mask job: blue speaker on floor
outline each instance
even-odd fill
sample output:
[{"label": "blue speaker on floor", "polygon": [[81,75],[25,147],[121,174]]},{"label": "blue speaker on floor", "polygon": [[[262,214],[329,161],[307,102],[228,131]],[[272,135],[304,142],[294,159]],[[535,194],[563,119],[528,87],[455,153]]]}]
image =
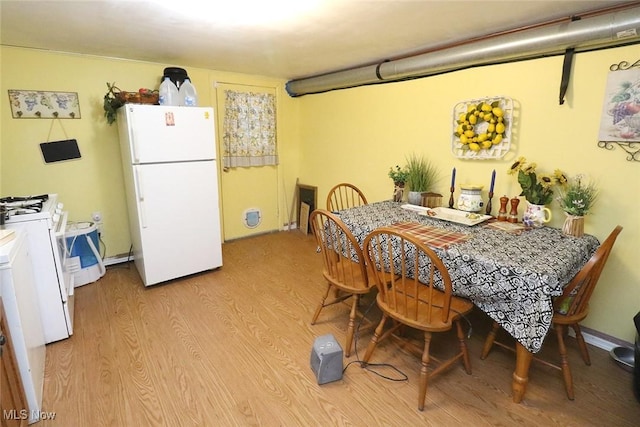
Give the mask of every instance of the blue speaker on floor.
[{"label": "blue speaker on floor", "polygon": [[311,367],[317,379],[318,384],[324,384],[342,379],[343,365],[343,350],[332,334],[326,334],[315,339],[310,356]]}]

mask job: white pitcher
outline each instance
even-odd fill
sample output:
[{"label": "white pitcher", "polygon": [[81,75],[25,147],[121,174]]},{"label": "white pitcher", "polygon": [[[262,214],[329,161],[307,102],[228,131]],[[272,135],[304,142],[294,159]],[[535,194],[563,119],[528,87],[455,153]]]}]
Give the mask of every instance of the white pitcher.
[{"label": "white pitcher", "polygon": [[540,227],[547,223],[551,220],[552,215],[550,209],[549,209],[543,205],[538,205],[527,202],[527,207],[524,213],[523,218],[523,224],[528,227]]}]

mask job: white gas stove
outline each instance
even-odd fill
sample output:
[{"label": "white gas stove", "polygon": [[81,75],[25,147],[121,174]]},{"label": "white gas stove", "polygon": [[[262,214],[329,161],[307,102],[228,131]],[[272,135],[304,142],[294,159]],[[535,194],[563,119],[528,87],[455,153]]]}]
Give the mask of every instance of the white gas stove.
[{"label": "white gas stove", "polygon": [[73,276],[65,271],[66,251],[65,233],[67,221],[67,212],[63,210],[63,204],[58,201],[57,193],[39,196],[19,197],[8,197],[0,198],[0,212],[6,228],[26,229],[29,250],[32,262],[38,296],[38,303],[44,331],[45,339],[47,343],[67,338],[73,333],[73,295],[74,289]]}]

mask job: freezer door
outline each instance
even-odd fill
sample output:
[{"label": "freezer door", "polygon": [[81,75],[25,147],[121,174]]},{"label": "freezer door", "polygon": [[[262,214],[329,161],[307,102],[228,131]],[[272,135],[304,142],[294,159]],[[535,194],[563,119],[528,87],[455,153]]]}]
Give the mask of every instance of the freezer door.
[{"label": "freezer door", "polygon": [[123,107],[125,111],[132,163],[137,164],[215,159],[216,155],[215,134],[215,121],[212,107],[170,107],[164,106],[127,104]]},{"label": "freezer door", "polygon": [[176,278],[216,268],[222,266],[221,240],[218,195],[217,170],[215,161],[157,164],[133,166],[137,201],[137,224],[132,224],[132,240],[134,244],[134,260],[145,285],[148,286]]}]

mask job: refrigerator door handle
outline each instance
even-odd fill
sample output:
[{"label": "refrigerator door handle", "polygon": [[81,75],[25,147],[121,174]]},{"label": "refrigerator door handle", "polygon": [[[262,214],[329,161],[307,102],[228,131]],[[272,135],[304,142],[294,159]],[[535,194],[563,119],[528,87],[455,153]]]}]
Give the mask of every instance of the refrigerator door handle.
[{"label": "refrigerator door handle", "polygon": [[135,180],[136,191],[138,199],[140,210],[139,214],[140,216],[140,224],[142,228],[147,228],[146,221],[145,206],[144,199],[143,186],[142,181],[140,177],[140,172],[138,168],[135,168]]},{"label": "refrigerator door handle", "polygon": [[140,162],[140,157],[138,151],[138,147],[136,143],[135,138],[132,134],[131,136],[131,143],[133,162],[136,163],[136,164]]},{"label": "refrigerator door handle", "polygon": [[[140,163],[140,155],[138,145],[136,142],[136,133],[135,131],[130,129],[129,132],[129,139],[131,142],[131,156],[134,164],[136,164]],[[131,119],[133,122],[133,110],[131,113]]]}]

